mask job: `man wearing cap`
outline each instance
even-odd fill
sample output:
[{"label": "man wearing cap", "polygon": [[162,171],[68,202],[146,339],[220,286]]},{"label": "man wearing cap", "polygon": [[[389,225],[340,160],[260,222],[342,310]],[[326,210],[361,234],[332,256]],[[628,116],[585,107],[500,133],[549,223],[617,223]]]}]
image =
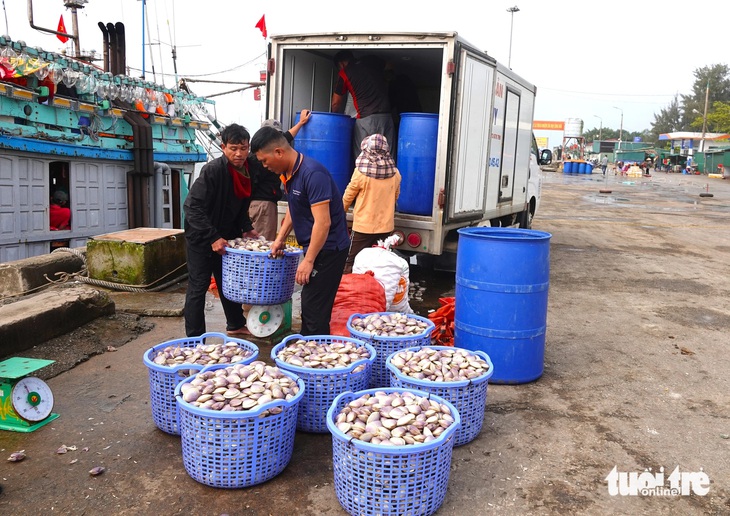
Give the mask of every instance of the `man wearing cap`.
[{"label": "man wearing cap", "polygon": [[382,134],[372,134],[361,141],[361,152],[356,159],[356,167],[343,196],[343,205],[345,213],[356,199],[357,201],[354,208],[350,247],[344,270],[345,275],[351,273],[355,257],[361,250],[376,244],[390,235],[394,229],[394,217],[396,202],[400,192],[401,176],[390,153],[387,139]]},{"label": "man wearing cap", "polygon": [[304,255],[296,270],[296,282],[303,286],[301,293],[302,324],[300,334],[305,335],[329,335],[332,309],[341,278],[349,246],[346,220],[338,188],[328,170],[319,162],[295,150],[281,133],[272,127],[263,127],[252,137],[251,148],[263,166],[273,173],[280,175],[288,196],[287,211],[280,230],[271,247],[273,256],[282,255],[287,237],[293,228],[299,244],[304,247]]},{"label": "man wearing cap", "polygon": [[[282,197],[281,182],[278,176],[267,171],[256,158],[255,154],[251,153],[248,159],[252,182],[252,188],[251,201],[249,209],[249,215],[255,230],[269,241],[273,241],[276,237],[278,226],[278,220],[277,203]],[[311,111],[304,109],[300,115],[300,120],[289,130],[283,133],[290,145],[303,125],[307,123],[311,115]],[[277,130],[281,131],[281,125],[279,121],[274,119],[269,119],[263,122],[262,127],[272,127]]]},{"label": "man wearing cap", "polygon": [[50,228],[52,231],[61,230],[70,230],[71,209],[67,206],[68,202],[68,196],[63,190],[56,190],[52,196],[49,209]]}]

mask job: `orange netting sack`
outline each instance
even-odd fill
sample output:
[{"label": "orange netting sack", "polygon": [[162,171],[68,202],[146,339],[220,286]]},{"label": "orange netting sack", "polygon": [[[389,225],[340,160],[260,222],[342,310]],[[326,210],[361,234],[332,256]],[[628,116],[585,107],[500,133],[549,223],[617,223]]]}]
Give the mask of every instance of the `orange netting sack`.
[{"label": "orange netting sack", "polygon": [[385,290],[378,280],[376,280],[372,271],[368,271],[362,274],[343,274],[334,302],[330,324],[330,334],[350,337],[347,322],[350,316],[355,313],[360,313],[364,314],[385,311],[386,307]]},{"label": "orange netting sack", "polygon": [[455,297],[445,297],[438,300],[442,306],[427,316],[436,325],[432,332],[432,339],[435,345],[446,346],[454,346],[454,319]]}]

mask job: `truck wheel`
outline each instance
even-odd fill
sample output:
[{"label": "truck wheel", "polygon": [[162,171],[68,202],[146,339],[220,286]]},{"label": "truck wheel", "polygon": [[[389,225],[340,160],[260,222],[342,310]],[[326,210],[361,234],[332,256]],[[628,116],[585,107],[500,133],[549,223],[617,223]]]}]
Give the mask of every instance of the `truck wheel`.
[{"label": "truck wheel", "polygon": [[534,214],[532,210],[528,208],[528,209],[520,213],[519,220],[519,227],[526,229],[531,229],[532,223],[534,216]]}]

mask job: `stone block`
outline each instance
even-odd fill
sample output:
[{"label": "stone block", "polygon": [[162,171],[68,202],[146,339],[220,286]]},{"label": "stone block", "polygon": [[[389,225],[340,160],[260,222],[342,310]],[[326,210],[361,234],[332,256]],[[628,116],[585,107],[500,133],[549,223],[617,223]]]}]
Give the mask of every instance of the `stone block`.
[{"label": "stone block", "polygon": [[151,287],[163,279],[172,279],[185,273],[186,256],[184,231],[177,229],[137,228],[128,230],[96,236],[87,241],[87,264],[90,278],[116,283],[141,287]]}]

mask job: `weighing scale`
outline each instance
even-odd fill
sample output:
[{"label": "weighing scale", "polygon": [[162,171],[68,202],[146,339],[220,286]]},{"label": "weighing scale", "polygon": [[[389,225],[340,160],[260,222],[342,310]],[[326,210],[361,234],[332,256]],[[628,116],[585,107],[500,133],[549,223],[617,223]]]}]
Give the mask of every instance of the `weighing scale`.
[{"label": "weighing scale", "polygon": [[56,419],[60,415],[52,413],[54,398],[50,388],[43,380],[28,375],[55,362],[51,360],[16,357],[0,362],[0,430],[5,430],[23,432],[31,432]]},{"label": "weighing scale", "polygon": [[292,302],[291,299],[282,304],[272,305],[251,305],[247,315],[247,327],[252,335],[261,338],[274,336],[291,329],[292,313]]}]

